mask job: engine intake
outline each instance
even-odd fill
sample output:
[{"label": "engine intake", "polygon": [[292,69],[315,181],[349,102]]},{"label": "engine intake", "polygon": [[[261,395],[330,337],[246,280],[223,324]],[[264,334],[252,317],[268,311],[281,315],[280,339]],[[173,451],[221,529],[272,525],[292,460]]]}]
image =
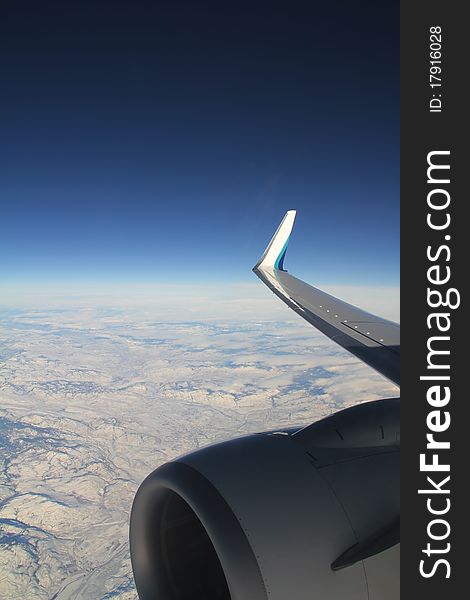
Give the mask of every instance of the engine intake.
[{"label": "engine intake", "polygon": [[[399,513],[398,401],[394,399],[358,405],[294,433],[276,432],[257,434],[208,447],[182,457],[155,470],[139,488],[132,508],[130,532],[131,557],[136,585],[141,600],[304,600],[308,598],[365,600],[397,598],[399,547],[392,535]],[[337,557],[347,557],[346,568],[337,569]],[[386,542],[380,544],[381,531],[387,532]],[[368,540],[372,540],[372,550],[368,552]]]}]

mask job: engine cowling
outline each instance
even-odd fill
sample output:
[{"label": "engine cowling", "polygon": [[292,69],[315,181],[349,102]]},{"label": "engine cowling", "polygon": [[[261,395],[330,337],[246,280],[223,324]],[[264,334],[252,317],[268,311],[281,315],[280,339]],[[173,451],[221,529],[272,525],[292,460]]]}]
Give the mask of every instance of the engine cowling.
[{"label": "engine cowling", "polygon": [[335,414],[303,429],[255,434],[204,448],[159,467],[143,482],[136,495],[131,513],[130,534],[131,557],[136,585],[141,600],[269,600],[345,599],[352,600],[395,599],[399,597],[399,403],[396,398],[357,405]]}]

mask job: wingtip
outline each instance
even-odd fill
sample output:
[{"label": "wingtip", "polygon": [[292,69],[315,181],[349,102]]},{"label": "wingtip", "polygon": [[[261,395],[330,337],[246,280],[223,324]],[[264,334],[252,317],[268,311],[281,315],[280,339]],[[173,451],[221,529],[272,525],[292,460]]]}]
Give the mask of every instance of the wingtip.
[{"label": "wingtip", "polygon": [[287,211],[278,228],[257,264],[253,267],[253,271],[261,270],[284,270],[284,260],[290,236],[294,223],[297,211],[292,209]]}]

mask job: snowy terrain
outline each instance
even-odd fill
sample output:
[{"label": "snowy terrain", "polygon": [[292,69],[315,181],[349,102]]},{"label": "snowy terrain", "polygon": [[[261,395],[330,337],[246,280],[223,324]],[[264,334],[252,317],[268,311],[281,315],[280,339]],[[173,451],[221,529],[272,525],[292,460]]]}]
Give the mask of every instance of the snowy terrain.
[{"label": "snowy terrain", "polygon": [[172,457],[213,442],[255,431],[297,424],[306,424],[344,406],[361,401],[398,395],[396,388],[344,352],[272,300],[284,320],[251,316],[194,319],[190,314],[169,320],[161,310],[71,305],[58,308],[3,310],[0,356],[0,595],[1,599],[136,599],[128,551],[128,519],[133,496],[140,482],[152,470]]}]

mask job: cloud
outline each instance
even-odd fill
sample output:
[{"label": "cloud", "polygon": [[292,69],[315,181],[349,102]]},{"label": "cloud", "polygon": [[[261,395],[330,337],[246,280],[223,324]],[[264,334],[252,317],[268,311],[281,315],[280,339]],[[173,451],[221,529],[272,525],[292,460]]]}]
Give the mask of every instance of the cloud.
[{"label": "cloud", "polygon": [[[250,283],[228,284],[128,284],[71,284],[13,285],[0,287],[0,306],[7,308],[57,308],[70,307],[135,308],[153,310],[162,318],[171,320],[192,318],[205,319],[215,319],[226,318],[232,321],[245,319],[276,320],[297,320],[295,316],[260,283]],[[388,287],[320,286],[324,290],[364,309],[393,320],[399,320],[399,289]]]}]

